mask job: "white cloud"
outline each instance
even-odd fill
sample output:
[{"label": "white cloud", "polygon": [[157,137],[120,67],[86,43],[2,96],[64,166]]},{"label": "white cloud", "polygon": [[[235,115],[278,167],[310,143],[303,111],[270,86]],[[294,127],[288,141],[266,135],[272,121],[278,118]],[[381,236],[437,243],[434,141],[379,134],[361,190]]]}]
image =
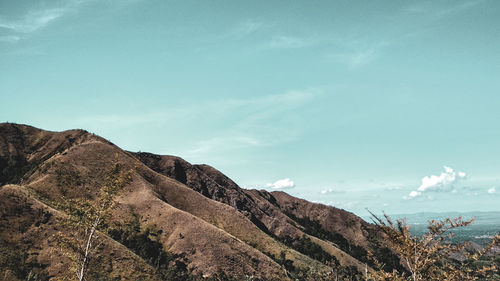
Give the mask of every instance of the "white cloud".
[{"label": "white cloud", "polygon": [[372,49],[367,49],[369,50],[351,52],[347,53],[333,54],[328,55],[328,57],[342,64],[346,64],[349,69],[355,69],[368,64],[375,60],[378,56],[377,52]]},{"label": "white cloud", "polygon": [[7,36],[1,36],[0,38],[0,42],[14,43],[18,42],[21,38],[18,36],[13,35],[9,35]]},{"label": "white cloud", "polygon": [[51,8],[49,9],[37,10],[33,10],[27,13],[20,19],[11,21],[3,20],[0,21],[0,27],[16,32],[21,33],[28,33],[33,32],[44,27],[53,21],[65,14],[68,8]]},{"label": "white cloud", "polygon": [[326,203],[327,205],[334,206],[337,208],[346,209],[350,209],[357,205],[360,202],[358,201],[343,201],[345,202],[338,201],[336,202],[330,201]]},{"label": "white cloud", "polygon": [[76,11],[79,6],[90,1],[91,0],[67,0],[59,3],[48,3],[41,5],[33,5],[27,10],[18,15],[11,18],[8,18],[0,16],[0,28],[11,34],[0,37],[0,42],[15,43],[20,40],[28,34],[44,28],[53,22],[72,12]]},{"label": "white cloud", "polygon": [[338,193],[344,193],[344,191],[340,190],[336,190],[332,188],[326,188],[328,189],[324,189],[319,192],[322,194]]},{"label": "white cloud", "polygon": [[196,144],[196,148],[190,150],[185,154],[189,156],[193,155],[197,155],[209,152],[219,147],[223,147],[226,149],[238,149],[246,147],[255,146],[262,146],[269,145],[264,143],[260,140],[249,136],[228,136],[226,137],[215,137],[210,139],[198,141]]},{"label": "white cloud", "polygon": [[330,188],[331,189],[325,189],[321,190],[320,194],[321,192],[321,194],[325,194],[334,192],[334,190]]},{"label": "white cloud", "polygon": [[487,192],[489,193],[487,194],[495,194],[496,192],[496,187],[493,187],[489,188]]},{"label": "white cloud", "polygon": [[313,40],[308,40],[296,37],[286,36],[274,36],[269,44],[269,47],[274,48],[284,49],[299,48],[305,47],[313,44]]},{"label": "white cloud", "polygon": [[421,193],[422,192],[415,191],[411,191],[409,195],[409,197],[415,197],[420,195]]},{"label": "white cloud", "polygon": [[401,190],[404,188],[401,186],[387,186],[389,187],[385,187],[384,190],[391,191],[397,190]]},{"label": "white cloud", "polygon": [[349,67],[354,68],[365,65],[371,62],[376,58],[375,51],[371,50],[367,50],[367,51],[357,53],[352,55],[349,60]]},{"label": "white cloud", "polygon": [[[220,122],[220,120],[231,120],[224,129],[219,130],[216,135],[212,136],[205,135],[202,139],[189,143],[190,148],[183,154],[197,157],[202,156],[207,157],[216,151],[237,149],[241,149],[247,147],[255,147],[272,146],[295,140],[301,136],[303,128],[300,124],[301,120],[296,120],[292,118],[288,118],[296,109],[304,106],[315,97],[319,94],[314,90],[307,90],[305,91],[291,91],[278,95],[273,95],[247,99],[231,99],[220,101],[200,104],[197,108],[192,108],[188,110],[188,115],[192,116],[194,112],[198,113],[205,118],[213,119],[212,123]],[[184,116],[184,114],[179,114],[179,116]]]},{"label": "white cloud", "polygon": [[460,180],[466,178],[466,173],[462,172],[455,172],[451,167],[444,166],[445,171],[438,176],[434,175],[422,177],[422,182],[416,191],[411,191],[409,195],[408,195],[410,199],[419,196],[423,193],[427,191],[437,191],[444,190]]},{"label": "white cloud", "polygon": [[257,31],[263,27],[264,26],[264,22],[254,19],[250,19],[243,22],[239,23],[235,29],[234,28],[233,34],[237,35],[238,36],[246,36],[251,34]]},{"label": "white cloud", "polygon": [[436,12],[436,16],[441,17],[449,16],[458,14],[462,12],[470,9],[484,2],[483,0],[473,0],[471,1],[465,1],[454,6],[452,6]]},{"label": "white cloud", "polygon": [[403,11],[408,13],[413,14],[425,15],[430,16],[437,20],[451,16],[454,16],[469,10],[485,2],[484,0],[467,0],[465,1],[452,1],[448,2],[442,1],[433,1],[412,3],[410,6],[403,8]]},{"label": "white cloud", "polygon": [[[268,147],[294,141],[300,138],[308,128],[304,124],[304,120],[297,118],[297,111],[322,95],[322,91],[317,89],[307,89],[303,90],[291,90],[281,94],[258,96],[247,98],[231,98],[211,100],[195,100],[175,104],[163,103],[146,111],[137,111],[125,101],[121,101],[121,108],[132,108],[125,115],[122,111],[103,115],[89,115],[66,120],[66,127],[76,127],[85,128],[95,132],[111,131],[121,131],[139,126],[148,129],[160,127],[164,130],[181,131],[187,127],[199,126],[198,133],[195,137],[185,138],[177,144],[177,153],[193,162],[217,158],[228,153],[239,152],[249,148]],[[174,137],[172,141],[178,141],[182,137]],[[104,102],[99,99],[93,102],[97,104]]]},{"label": "white cloud", "polygon": [[267,189],[268,188],[277,189],[290,189],[295,187],[295,183],[291,180],[289,178],[285,178],[285,179],[278,180],[275,182],[266,184]]},{"label": "white cloud", "polygon": [[436,21],[459,15],[473,9],[477,6],[484,3],[484,0],[462,0],[458,1],[429,1],[425,2],[421,1],[413,1],[410,6],[403,8],[403,11],[412,15],[425,16],[428,21],[432,20]]}]

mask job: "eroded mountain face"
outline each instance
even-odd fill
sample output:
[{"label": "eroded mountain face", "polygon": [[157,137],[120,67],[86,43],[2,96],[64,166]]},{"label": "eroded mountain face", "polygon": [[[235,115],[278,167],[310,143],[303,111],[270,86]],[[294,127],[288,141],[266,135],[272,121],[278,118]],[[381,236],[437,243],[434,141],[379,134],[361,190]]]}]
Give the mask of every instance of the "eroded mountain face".
[{"label": "eroded mountain face", "polygon": [[[388,248],[384,246],[384,241],[374,225],[370,224],[353,214],[344,210],[320,204],[312,203],[302,199],[296,198],[280,191],[270,192],[263,190],[247,190],[241,188],[229,178],[214,168],[208,165],[192,165],[177,156],[161,156],[148,153],[137,153],[136,156],[145,164],[155,171],[171,178],[176,179],[207,197],[231,206],[243,214],[264,232],[293,247],[295,240],[311,236],[318,238],[331,243],[337,248],[345,252],[363,263],[372,263],[367,257],[367,251],[378,253],[384,262],[399,268],[397,259]],[[341,264],[360,265],[355,262],[342,260]],[[334,257],[336,251],[330,251]]]},{"label": "eroded mountain face", "polygon": [[397,260],[385,246],[383,238],[372,225],[349,212],[328,206],[307,202],[284,193],[242,189],[228,177],[208,165],[192,165],[178,157],[124,151],[102,138],[81,130],[50,132],[23,125],[3,123],[0,128],[0,271],[5,272],[0,280],[24,280],[36,274],[40,280],[74,275],[72,258],[58,244],[54,237],[61,233],[71,233],[79,230],[66,227],[67,214],[61,206],[72,200],[96,200],[114,161],[118,161],[123,168],[134,170],[132,179],[114,199],[115,203],[100,234],[101,243],[97,257],[91,262],[89,272],[104,280],[160,280],[164,279],[195,280],[206,278],[229,280],[253,276],[254,280],[281,280],[314,278],[318,280],[362,273],[369,262],[366,258],[367,251],[374,253],[389,266],[398,267]]}]

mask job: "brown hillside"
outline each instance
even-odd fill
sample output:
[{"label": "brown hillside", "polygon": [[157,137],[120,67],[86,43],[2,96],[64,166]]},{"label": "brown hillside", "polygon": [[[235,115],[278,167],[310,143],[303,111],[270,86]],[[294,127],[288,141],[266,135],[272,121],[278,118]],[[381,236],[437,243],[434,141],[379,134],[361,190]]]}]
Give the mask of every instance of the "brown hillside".
[{"label": "brown hillside", "polygon": [[[133,177],[116,198],[105,230],[99,234],[105,238],[99,252],[99,262],[93,264],[93,273],[121,280],[155,280],[176,278],[180,280],[210,278],[228,279],[249,276],[264,280],[287,280],[291,278],[324,278],[333,270],[336,274],[361,272],[365,266],[352,256],[357,253],[351,249],[371,250],[378,238],[371,225],[363,222],[360,218],[341,210],[307,202],[282,193],[242,189],[229,178],[208,165],[192,165],[178,157],[126,152],[102,138],[81,130],[50,132],[23,125],[0,123],[0,251],[6,255],[0,261],[0,267],[11,280],[22,280],[35,273],[43,280],[71,276],[71,262],[53,240],[54,234],[75,232],[63,223],[68,217],[60,206],[69,200],[95,199],[113,162],[118,161],[125,170],[134,169]],[[343,246],[331,237],[342,237]],[[17,250],[21,255],[12,255]]]},{"label": "brown hillside", "polygon": [[367,258],[367,252],[372,253],[387,265],[393,268],[401,268],[398,257],[388,248],[383,236],[374,225],[366,222],[357,216],[347,211],[330,206],[310,202],[291,196],[284,192],[276,191],[271,193],[280,209],[282,211],[306,228],[306,232],[315,234],[322,239],[331,241],[341,249],[345,250],[352,256],[365,263],[371,264],[371,260]]},{"label": "brown hillside", "polygon": [[[139,165],[133,181],[120,196],[120,202],[115,209],[114,217],[127,219],[133,216],[139,217],[141,229],[153,225],[163,230],[161,242],[167,251],[182,254],[188,270],[197,276],[211,276],[218,274],[241,276],[246,274],[266,278],[286,278],[282,269],[272,259],[204,220],[171,206],[168,201],[179,202],[179,206],[184,208],[202,206],[211,210],[218,209],[214,213],[228,218],[235,217],[226,212],[223,204],[210,200],[175,181],[152,172],[149,168]],[[8,138],[24,140],[15,144],[7,143],[17,151],[23,151],[23,154],[18,153],[21,163],[40,163],[18,180],[38,197],[54,205],[62,198],[94,198],[105,175],[106,169],[116,156],[127,168],[136,165],[137,160],[127,153],[99,138],[77,131],[71,131],[59,133],[49,133],[15,125],[18,136]],[[67,135],[72,136],[76,132],[77,139],[70,144]],[[40,147],[32,152],[22,147]],[[233,208],[225,207],[229,211],[239,215]],[[250,222],[241,225],[252,226]],[[125,214],[119,211],[125,209]],[[153,210],[150,206],[157,206]],[[182,239],[178,233],[182,233]],[[234,219],[235,224],[239,221]],[[35,136],[30,135],[34,132]]]},{"label": "brown hillside", "polygon": [[[157,172],[184,183],[189,187],[207,197],[229,205],[238,210],[263,231],[285,243],[305,237],[309,238],[326,252],[336,258],[342,266],[353,266],[364,271],[364,265],[351,256],[355,255],[364,262],[370,262],[367,258],[367,251],[376,253],[382,240],[373,225],[369,224],[353,214],[340,209],[312,203],[287,195],[289,200],[295,199],[294,204],[304,211],[311,209],[323,210],[324,215],[319,212],[307,212],[297,215],[288,205],[288,201],[277,201],[273,194],[266,191],[248,190],[242,189],[228,177],[209,165],[192,165],[177,156],[161,156],[148,153],[137,153],[137,157],[144,163]],[[314,227],[320,229],[312,229],[303,225],[305,220],[314,223]],[[382,260],[395,263],[395,257],[390,257]],[[331,237],[322,236],[318,237],[323,232],[330,232]],[[300,251],[300,247],[289,242],[288,245]],[[307,251],[301,251],[307,255]]]},{"label": "brown hillside", "polygon": [[[43,280],[55,277],[69,276],[73,274],[70,260],[66,257],[61,249],[57,247],[54,238],[60,229],[61,221],[65,220],[65,215],[35,199],[24,187],[15,185],[5,185],[0,190],[1,217],[0,222],[0,273],[0,280],[4,281],[26,280],[26,276],[37,276],[39,280]],[[104,253],[93,264],[100,263],[89,277],[94,278],[98,275],[121,280],[161,280],[154,275],[154,269],[138,256],[120,244],[106,236],[100,250]]]}]

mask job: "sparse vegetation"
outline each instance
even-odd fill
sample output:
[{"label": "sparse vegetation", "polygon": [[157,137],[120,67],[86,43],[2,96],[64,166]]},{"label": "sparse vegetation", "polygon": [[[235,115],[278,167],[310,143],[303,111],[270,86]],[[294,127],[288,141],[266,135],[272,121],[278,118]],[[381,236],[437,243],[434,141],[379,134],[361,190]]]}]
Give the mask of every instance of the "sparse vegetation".
[{"label": "sparse vegetation", "polygon": [[[51,217],[50,213],[38,208],[34,208],[23,194],[9,194],[7,197],[9,203],[0,205],[0,280],[4,281],[19,280],[48,280],[48,275],[46,269],[47,265],[37,262],[37,253],[32,251],[33,245],[20,240],[18,236],[12,235],[12,231],[23,233],[33,227],[37,228],[41,225],[46,223]],[[6,224],[7,220],[10,224]]]},{"label": "sparse vegetation", "polygon": [[[465,244],[458,244],[446,243],[446,239],[453,235],[449,230],[470,225],[474,220],[465,221],[460,217],[453,219],[448,218],[442,221],[437,221],[433,220],[429,221],[428,232],[421,237],[413,236],[410,232],[410,228],[405,219],[400,219],[395,222],[388,216],[384,214],[384,219],[378,217],[372,214],[375,222],[378,226],[386,235],[393,249],[400,255],[401,261],[406,270],[404,271],[399,271],[395,269],[391,272],[383,271],[383,266],[376,258],[372,256],[379,269],[371,273],[370,280],[410,280],[414,281],[429,280],[499,280],[500,275],[498,274],[499,266],[498,261],[485,259],[483,257],[487,250],[500,242],[500,235],[496,236],[488,247],[486,247],[477,253],[471,253],[463,249]],[[450,254],[457,253],[462,253],[466,258],[462,261],[454,260],[450,258]]]},{"label": "sparse vegetation", "polygon": [[4,272],[0,273],[0,280],[8,281],[9,277],[12,278],[14,277],[20,280],[26,280],[30,281],[39,280],[47,280],[48,276],[45,269],[46,265],[36,262],[36,260],[29,256],[28,252],[19,252],[19,247],[15,247],[12,243],[8,243],[0,238],[0,269],[4,269]]},{"label": "sparse vegetation", "polygon": [[163,280],[193,280],[187,271],[186,264],[180,261],[182,257],[174,255],[165,251],[163,246],[159,238],[163,232],[154,226],[150,226],[142,230],[137,216],[133,216],[133,220],[125,224],[116,224],[108,229],[108,235],[134,252],[149,264],[154,267],[157,275]]},{"label": "sparse vegetation", "polygon": [[331,264],[339,266],[339,261],[333,256],[323,250],[321,246],[311,241],[311,239],[305,235],[300,238],[294,239],[288,236],[281,240],[283,243],[300,252],[314,259],[326,264]]},{"label": "sparse vegetation", "polygon": [[[360,261],[369,265],[370,266],[374,266],[373,260],[368,258],[368,253],[364,248],[349,242],[342,234],[330,232],[325,230],[318,221],[312,220],[308,217],[299,218],[289,212],[283,212],[289,217],[304,227],[304,232],[323,240],[332,242],[337,247]],[[388,263],[393,264],[397,257],[387,248],[381,245],[377,250],[377,257],[386,264]],[[323,262],[326,260],[319,260]]]},{"label": "sparse vegetation", "polygon": [[58,207],[64,211],[69,215],[69,220],[65,221],[66,230],[73,229],[75,233],[70,233],[66,231],[59,232],[56,238],[59,244],[65,251],[66,255],[72,259],[74,263],[74,270],[79,281],[85,280],[90,263],[97,255],[102,242],[102,238],[99,232],[105,232],[105,227],[109,209],[113,206],[113,198],[131,179],[134,170],[124,171],[122,166],[117,159],[117,155],[115,155],[115,160],[105,179],[97,200],[81,199],[69,199],[61,201]]},{"label": "sparse vegetation", "polygon": [[[0,189],[0,281],[70,280],[81,279],[104,281],[115,280],[319,280],[500,280],[498,250],[487,252],[488,248],[474,253],[475,248],[451,243],[446,239],[448,230],[469,224],[462,220],[431,221],[428,236],[412,237],[404,221],[393,222],[388,217],[376,220],[378,229],[346,211],[307,202],[279,192],[243,190],[230,181],[217,183],[212,178],[225,177],[213,168],[185,170],[189,163],[176,167],[180,158],[149,154],[156,162],[149,165],[158,166],[157,172],[145,163],[139,163],[135,173],[128,168],[134,166],[134,154],[122,151],[100,138],[86,133],[72,131],[60,133],[46,132],[34,129],[9,131],[14,142],[0,143],[0,167],[2,171]],[[209,182],[215,195],[206,200],[200,188]],[[116,197],[131,180],[132,172],[135,180],[120,196],[119,205],[114,205]],[[121,162],[113,161],[112,153],[119,153]],[[159,173],[173,168],[176,172],[170,175]],[[332,244],[353,257],[338,252]],[[359,261],[367,263],[366,272]],[[500,242],[498,235],[493,242]]]}]

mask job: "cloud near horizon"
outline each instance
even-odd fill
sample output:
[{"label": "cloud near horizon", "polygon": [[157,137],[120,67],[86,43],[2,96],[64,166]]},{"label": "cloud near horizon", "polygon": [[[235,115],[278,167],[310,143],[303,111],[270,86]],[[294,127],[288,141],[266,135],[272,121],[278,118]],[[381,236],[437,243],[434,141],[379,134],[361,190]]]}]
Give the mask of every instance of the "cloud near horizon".
[{"label": "cloud near horizon", "polygon": [[422,177],[422,182],[418,189],[410,192],[406,198],[411,199],[419,196],[423,193],[427,191],[438,191],[446,189],[455,183],[465,178],[467,173],[459,171],[455,173],[454,169],[446,166],[444,166],[445,171],[438,176],[434,175]]},{"label": "cloud near horizon", "polygon": [[269,183],[264,187],[275,189],[290,189],[295,187],[295,183],[289,178],[284,178],[286,179],[277,180],[277,181],[273,183]]},{"label": "cloud near horizon", "polygon": [[325,194],[338,193],[345,193],[345,191],[340,190],[336,190],[332,188],[327,188],[329,189],[324,189],[320,191],[321,194]]}]

